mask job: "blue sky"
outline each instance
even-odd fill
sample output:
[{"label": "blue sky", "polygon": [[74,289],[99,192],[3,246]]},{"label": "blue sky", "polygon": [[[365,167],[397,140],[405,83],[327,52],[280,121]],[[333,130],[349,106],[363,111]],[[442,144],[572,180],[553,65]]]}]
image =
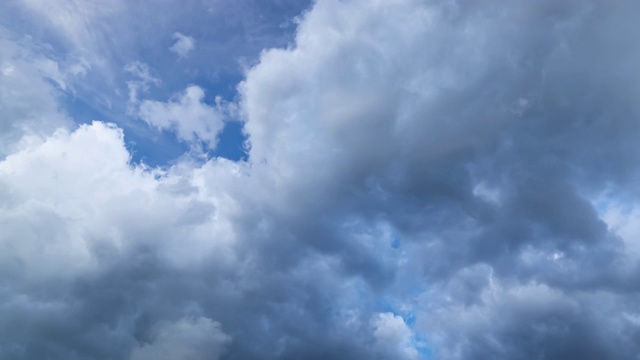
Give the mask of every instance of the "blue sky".
[{"label": "blue sky", "polygon": [[158,0],[9,0],[0,2],[0,359],[104,360],[365,359],[407,360],[536,359],[636,359],[640,349],[640,240],[640,106],[639,4],[590,0],[475,1],[369,0]]},{"label": "blue sky", "polygon": [[[128,98],[129,81],[135,81],[135,75],[125,69],[132,64],[142,64],[154,80],[144,86],[140,98],[165,101],[189,85],[197,85],[205,91],[204,103],[213,105],[216,97],[232,102],[238,99],[236,88],[243,78],[245,70],[257,62],[261,51],[266,48],[291,46],[296,26],[296,17],[311,5],[308,1],[247,1],[233,2],[192,2],[179,6],[171,2],[127,4],[123,2],[109,1],[92,4],[80,2],[57,3],[17,2],[13,1],[3,4],[5,16],[2,21],[8,37],[28,42],[30,46],[42,47],[48,58],[58,63],[58,67],[77,65],[83,69],[78,76],[70,77],[65,73],[65,88],[61,92],[64,109],[74,120],[88,122],[95,120],[113,122],[126,130],[127,142],[136,162],[141,161],[153,166],[171,163],[189,149],[189,145],[181,142],[169,131],[160,131],[140,121]],[[241,119],[230,116],[226,119],[219,146],[214,149],[203,149],[209,157],[221,156],[236,160],[247,158],[241,143],[242,133]],[[190,44],[181,50],[174,47],[181,41]],[[50,79],[56,85],[56,80]]]}]

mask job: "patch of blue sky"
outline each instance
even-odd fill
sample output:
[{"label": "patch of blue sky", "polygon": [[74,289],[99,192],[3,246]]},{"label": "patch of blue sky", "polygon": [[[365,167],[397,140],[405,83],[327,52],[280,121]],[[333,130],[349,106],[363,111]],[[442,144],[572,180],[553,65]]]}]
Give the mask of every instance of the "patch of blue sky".
[{"label": "patch of blue sky", "polygon": [[390,246],[394,249],[400,249],[402,245],[402,243],[399,237],[395,234],[393,236],[392,234]]},{"label": "patch of blue sky", "polygon": [[189,145],[178,141],[173,133],[158,131],[142,121],[125,120],[127,114],[113,112],[87,102],[85,96],[77,96],[67,93],[62,100],[67,113],[79,124],[88,124],[95,120],[114,123],[122,129],[125,135],[125,144],[132,157],[132,163],[144,163],[152,167],[167,165],[189,150]]},{"label": "patch of blue sky", "polygon": [[415,322],[415,315],[413,310],[407,308],[399,305],[398,301],[392,300],[386,297],[382,297],[377,299],[376,305],[379,312],[385,312],[392,313],[403,318],[406,324],[412,326]]},{"label": "patch of blue sky", "polygon": [[[134,163],[143,162],[151,166],[167,166],[193,148],[180,140],[169,130],[159,130],[147,124],[137,116],[135,106],[130,103],[128,82],[141,80],[124,68],[129,64],[140,63],[148,67],[150,76],[158,80],[144,85],[138,92],[138,101],[146,100],[167,101],[190,85],[196,85],[205,90],[205,103],[213,105],[217,96],[226,102],[238,102],[237,86],[244,79],[244,70],[258,62],[262,50],[275,47],[286,47],[292,44],[296,28],[296,17],[311,5],[311,1],[285,0],[264,1],[242,0],[214,8],[205,8],[203,4],[189,4],[175,11],[161,11],[143,23],[136,18],[129,18],[134,14],[148,14],[147,4],[129,3],[130,11],[104,34],[99,27],[86,29],[101,43],[89,45],[91,56],[101,57],[104,66],[87,68],[85,73],[67,78],[67,88],[60,88],[62,108],[79,124],[99,120],[114,123],[124,130],[126,144],[132,155]],[[36,46],[43,46],[42,53],[62,66],[78,61],[86,49],[66,39],[64,33],[52,31],[31,12],[5,4],[0,9],[5,8],[16,15],[7,19],[20,19],[4,25],[13,30],[14,35],[19,34],[21,29],[29,30],[23,34]],[[225,126],[218,135],[217,146],[213,149],[202,146],[206,158],[222,157],[235,161],[247,160],[242,119],[225,119]],[[194,39],[194,46],[185,56],[171,51],[177,32]]]},{"label": "patch of blue sky", "polygon": [[414,345],[419,354],[420,358],[424,360],[436,359],[437,358],[435,349],[433,348],[425,338],[419,335],[414,335],[415,339],[415,343]]},{"label": "patch of blue sky", "polygon": [[248,160],[248,154],[245,145],[246,137],[243,131],[243,123],[238,121],[231,121],[226,123],[222,131],[219,136],[219,141],[215,150],[210,154],[215,157],[222,157],[234,161],[244,161]]},{"label": "patch of blue sky", "polygon": [[389,223],[387,225],[386,223],[387,230],[389,233],[390,244],[389,242],[390,247],[396,250],[400,250],[401,249],[403,244],[404,238],[402,234],[396,227]]},{"label": "patch of blue sky", "polygon": [[[243,66],[249,66],[256,63],[262,49],[273,47],[284,47],[291,43],[295,32],[295,17],[300,15],[310,5],[310,1],[279,0],[270,2],[241,1],[235,9],[225,9],[229,13],[242,12],[242,22],[234,21],[232,14],[224,21],[213,24],[205,18],[197,18],[193,21],[180,23],[176,30],[195,39],[196,45],[192,53],[182,58],[167,51],[175,40],[168,37],[162,41],[162,45],[151,48],[142,47],[137,51],[141,62],[148,64],[153,74],[158,74],[161,82],[158,89],[150,89],[149,94],[161,101],[181,91],[187,86],[192,84],[203,88],[206,94],[205,102],[211,105],[216,96],[228,102],[238,101],[237,86],[243,79]],[[135,145],[134,160],[143,160],[150,165],[164,164],[188,150],[188,145],[177,143],[176,137],[165,134],[157,134],[151,139],[146,139],[133,131],[131,139]],[[222,157],[235,161],[246,160],[248,156],[244,145],[246,140],[241,119],[226,119],[224,129],[218,134],[218,142],[215,149],[204,149],[208,157]]]}]

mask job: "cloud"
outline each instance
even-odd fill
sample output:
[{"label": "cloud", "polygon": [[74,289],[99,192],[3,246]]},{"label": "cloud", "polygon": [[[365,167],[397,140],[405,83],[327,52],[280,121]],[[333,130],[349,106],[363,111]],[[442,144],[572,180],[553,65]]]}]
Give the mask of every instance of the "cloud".
[{"label": "cloud", "polygon": [[[92,234],[91,223],[82,223],[79,219],[91,219],[92,211],[82,202],[77,201],[82,192],[104,191],[101,186],[110,187],[109,181],[103,182],[102,177],[112,174],[111,181],[118,177],[132,185],[136,184],[134,178],[122,178],[122,171],[127,171],[128,153],[122,144],[122,131],[97,123],[90,127],[84,126],[72,133],[60,130],[40,143],[8,156],[0,165],[0,171],[5,197],[3,222],[6,226],[2,238],[4,264],[10,269],[21,272],[27,277],[34,276],[39,277],[76,275],[91,270],[93,266],[90,250]],[[87,177],[79,176],[78,171],[84,171]],[[51,192],[49,187],[56,185],[56,191]]]},{"label": "cloud", "polygon": [[186,57],[195,47],[195,40],[193,37],[187,36],[179,32],[173,33],[173,39],[175,39],[175,43],[169,48],[172,52],[176,53],[180,58]]},{"label": "cloud", "polygon": [[[125,143],[126,131],[104,122],[75,126],[63,123],[41,133],[17,132],[0,165],[0,264],[0,358],[104,359],[166,357],[273,359],[421,359],[633,358],[639,351],[637,233],[638,176],[638,68],[640,52],[636,44],[638,4],[589,1],[530,1],[496,5],[490,2],[427,3],[420,1],[319,1],[302,16],[292,45],[265,50],[239,86],[239,103],[250,148],[248,162],[183,157],[161,169],[133,164]],[[179,140],[214,147],[224,118],[224,105],[207,103],[204,89],[194,84],[165,101],[139,99],[139,117],[157,129],[174,131]],[[47,99],[41,113],[62,116],[55,106],[56,68],[10,59],[8,69],[19,64],[39,88],[15,87],[29,101]],[[24,129],[39,129],[39,122],[28,116],[12,116]],[[137,64],[129,71],[143,81],[154,73]]]},{"label": "cloud", "polygon": [[377,344],[384,349],[383,351],[388,352],[389,358],[402,359],[419,359],[419,353],[412,343],[414,342],[412,333],[402,317],[389,313],[381,313],[373,320],[374,334]]},{"label": "cloud", "polygon": [[89,4],[75,0],[56,0],[52,1],[32,0],[21,0],[20,3],[35,14],[45,26],[50,26],[60,34],[65,46],[70,46],[80,51],[82,55],[90,57],[90,61],[95,64],[102,62],[97,58],[102,52],[96,41],[105,35],[95,26],[108,18],[121,15],[125,9],[125,5],[122,1],[98,2]]},{"label": "cloud", "polygon": [[[196,187],[180,174],[183,170],[176,168],[167,172],[129,164],[130,155],[125,146],[123,132],[112,124],[96,122],[78,127],[73,133],[61,128],[46,139],[9,156],[0,163],[0,182],[2,186],[3,201],[2,220],[5,230],[0,236],[4,271],[20,273],[26,279],[72,278],[98,272],[125,253],[141,246],[152,246],[177,263],[196,262],[200,251],[215,244],[209,240],[205,228],[212,229],[209,222],[216,217],[217,200],[212,197],[198,199]],[[194,242],[199,236],[198,231],[203,238],[192,258],[188,248],[182,248],[178,239],[184,236]],[[222,232],[217,231],[218,242],[231,241]],[[159,232],[158,226],[163,223],[172,224]],[[143,209],[153,207],[158,209],[151,213]],[[226,167],[227,162],[221,161],[219,166]]]},{"label": "cloud", "polygon": [[[637,49],[624,51],[588,34],[605,32],[628,44],[630,19],[622,15],[637,8],[605,9],[594,3],[572,2],[560,5],[546,1],[497,8],[490,5],[422,6],[414,2],[394,3],[328,2],[319,2],[299,26],[296,48],[265,51],[259,65],[249,72],[242,87],[252,159],[267,161],[282,187],[293,194],[288,202],[316,208],[298,217],[292,215],[288,224],[307,221],[299,236],[321,251],[336,251],[348,264],[354,244],[344,232],[334,238],[323,233],[320,245],[312,240],[319,229],[340,227],[348,216],[368,225],[387,221],[405,250],[401,266],[386,268],[375,262],[355,265],[356,272],[366,277],[378,272],[391,275],[400,288],[438,287],[413,304],[398,294],[394,301],[422,312],[424,320],[443,311],[442,321],[422,331],[440,358],[463,359],[481,358],[580,357],[579,339],[583,336],[600,340],[591,342],[590,354],[622,358],[637,351],[631,337],[616,341],[604,334],[636,333],[625,316],[613,316],[602,334],[593,324],[612,315],[609,309],[598,309],[597,302],[618,304],[620,312],[636,314],[618,297],[635,287],[629,279],[638,269],[625,258],[629,248],[605,224],[591,199],[606,189],[623,192],[639,172],[628,157],[639,128],[630,120],[638,109],[628,98],[637,87],[622,79],[637,76],[631,61],[639,56]],[[548,305],[553,316],[526,303],[520,305],[535,315],[535,329],[519,311],[503,329],[493,324],[501,319],[499,310],[524,300],[511,296],[485,313],[487,300],[481,296],[492,283],[500,282],[508,294],[536,285],[563,300]],[[477,328],[469,321],[448,328],[442,322],[469,306],[477,306],[488,323]],[[559,343],[553,326],[567,329]],[[315,223],[311,214],[323,214],[322,226]],[[376,259],[384,258],[385,250],[378,244]],[[411,280],[417,273],[423,280]],[[584,290],[593,296],[581,297]]]},{"label": "cloud", "polygon": [[181,94],[172,98],[166,103],[150,100],[144,100],[140,105],[139,116],[150,125],[162,130],[167,129],[175,131],[178,138],[184,141],[191,142],[201,141],[206,142],[209,148],[214,149],[217,142],[217,136],[223,126],[223,114],[218,105],[212,106],[204,102],[205,93],[203,89],[195,85],[189,87]]},{"label": "cloud", "polygon": [[61,96],[60,88],[65,87],[65,76],[61,73],[59,64],[53,60],[41,54],[37,45],[27,39],[17,42],[9,40],[5,32],[0,29],[0,41],[3,51],[0,55],[0,117],[0,158],[18,150],[28,142],[35,141],[35,137],[49,133],[60,126],[68,126],[73,122],[64,111],[59,108],[58,102]]},{"label": "cloud", "polygon": [[151,344],[141,346],[135,349],[131,356],[131,360],[164,360],[180,359],[189,360],[218,360],[223,352],[225,345],[231,341],[231,338],[222,331],[219,323],[206,318],[196,318],[192,319],[182,319],[175,323],[162,324],[157,331],[155,338]]},{"label": "cloud", "polygon": [[[0,4],[0,11],[3,15],[3,40],[27,39],[40,46],[38,55],[44,55],[57,63],[67,90],[62,94],[68,102],[64,104],[65,110],[83,122],[99,119],[115,123],[129,131],[129,135],[142,145],[168,147],[177,145],[171,143],[145,144],[144,126],[139,126],[134,112],[130,111],[130,73],[121,71],[128,65],[137,62],[147,64],[155,76],[162,81],[162,86],[150,89],[153,98],[166,98],[193,83],[218,84],[239,79],[242,75],[240,61],[254,65],[263,47],[284,46],[289,42],[295,29],[277,27],[283,20],[295,16],[310,4],[307,0],[283,3],[258,3],[248,0],[241,0],[228,5],[204,0],[192,6],[177,6],[171,1],[150,7],[145,4],[118,1],[101,1],[90,4],[74,0],[19,0]],[[181,29],[182,34],[190,34],[194,37],[208,39],[197,43],[198,51],[192,52],[177,67],[175,60],[168,51],[167,37],[174,33],[176,29]],[[234,83],[230,83],[223,97],[232,98]]]},{"label": "cloud", "polygon": [[423,323],[418,328],[428,329],[431,341],[437,350],[437,358],[448,359],[469,359],[489,356],[502,359],[550,358],[554,359],[573,358],[596,359],[607,357],[626,359],[638,349],[633,339],[637,333],[637,324],[633,316],[623,315],[633,311],[630,304],[617,294],[608,292],[585,292],[568,294],[564,290],[537,283],[515,284],[494,278],[489,280],[489,285],[481,291],[479,300],[471,305],[459,303],[449,303],[441,296],[431,292],[432,299],[440,299],[441,303],[422,318]]},{"label": "cloud", "polygon": [[[128,81],[127,84],[129,92],[129,105],[134,107],[139,105],[140,99],[140,93],[145,93],[149,91],[150,85],[154,85],[156,86],[160,85],[160,79],[152,75],[148,65],[137,61],[132,63],[127,64],[124,69],[125,71],[135,77],[135,80]],[[132,112],[135,110],[129,110]]]}]

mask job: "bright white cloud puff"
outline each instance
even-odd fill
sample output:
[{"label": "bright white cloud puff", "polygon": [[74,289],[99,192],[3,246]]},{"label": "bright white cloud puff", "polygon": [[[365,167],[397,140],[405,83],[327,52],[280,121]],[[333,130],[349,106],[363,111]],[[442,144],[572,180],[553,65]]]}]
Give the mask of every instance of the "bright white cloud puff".
[{"label": "bright white cloud puff", "polygon": [[[640,82],[639,5],[633,2],[535,0],[526,2],[429,2],[410,0],[237,1],[231,5],[164,2],[152,7],[120,2],[91,6],[68,0],[0,3],[5,26],[0,31],[0,300],[0,359],[192,359],[443,359],[636,359],[639,348],[640,198],[636,186],[640,177],[640,126],[637,96]],[[246,151],[246,160],[232,161],[219,154],[232,143]],[[170,54],[166,37],[177,29],[198,37],[197,52],[193,38],[175,32]]]},{"label": "bright white cloud puff", "polygon": [[170,129],[174,131],[179,139],[186,141],[193,142],[200,140],[208,143],[209,147],[215,148],[218,134],[223,126],[223,111],[217,107],[209,105],[204,102],[205,94],[203,89],[197,86],[188,86],[183,93],[165,103],[151,100],[145,100],[140,104],[139,115],[147,123],[160,129]]}]

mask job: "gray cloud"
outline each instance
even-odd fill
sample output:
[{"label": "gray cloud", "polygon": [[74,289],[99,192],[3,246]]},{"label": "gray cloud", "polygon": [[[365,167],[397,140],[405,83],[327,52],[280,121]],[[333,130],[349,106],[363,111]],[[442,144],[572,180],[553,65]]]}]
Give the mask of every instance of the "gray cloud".
[{"label": "gray cloud", "polygon": [[[47,134],[22,145],[0,162],[0,260],[0,357],[70,359],[148,358],[223,359],[532,359],[634,359],[639,352],[638,276],[639,272],[637,167],[639,47],[635,45],[637,4],[588,1],[480,2],[429,4],[418,1],[326,1],[318,1],[298,25],[295,46],[263,51],[259,63],[248,70],[239,90],[250,152],[247,163],[215,159],[203,163],[185,158],[165,170],[130,164],[121,129],[100,122]],[[25,91],[25,100],[39,97]]]}]

